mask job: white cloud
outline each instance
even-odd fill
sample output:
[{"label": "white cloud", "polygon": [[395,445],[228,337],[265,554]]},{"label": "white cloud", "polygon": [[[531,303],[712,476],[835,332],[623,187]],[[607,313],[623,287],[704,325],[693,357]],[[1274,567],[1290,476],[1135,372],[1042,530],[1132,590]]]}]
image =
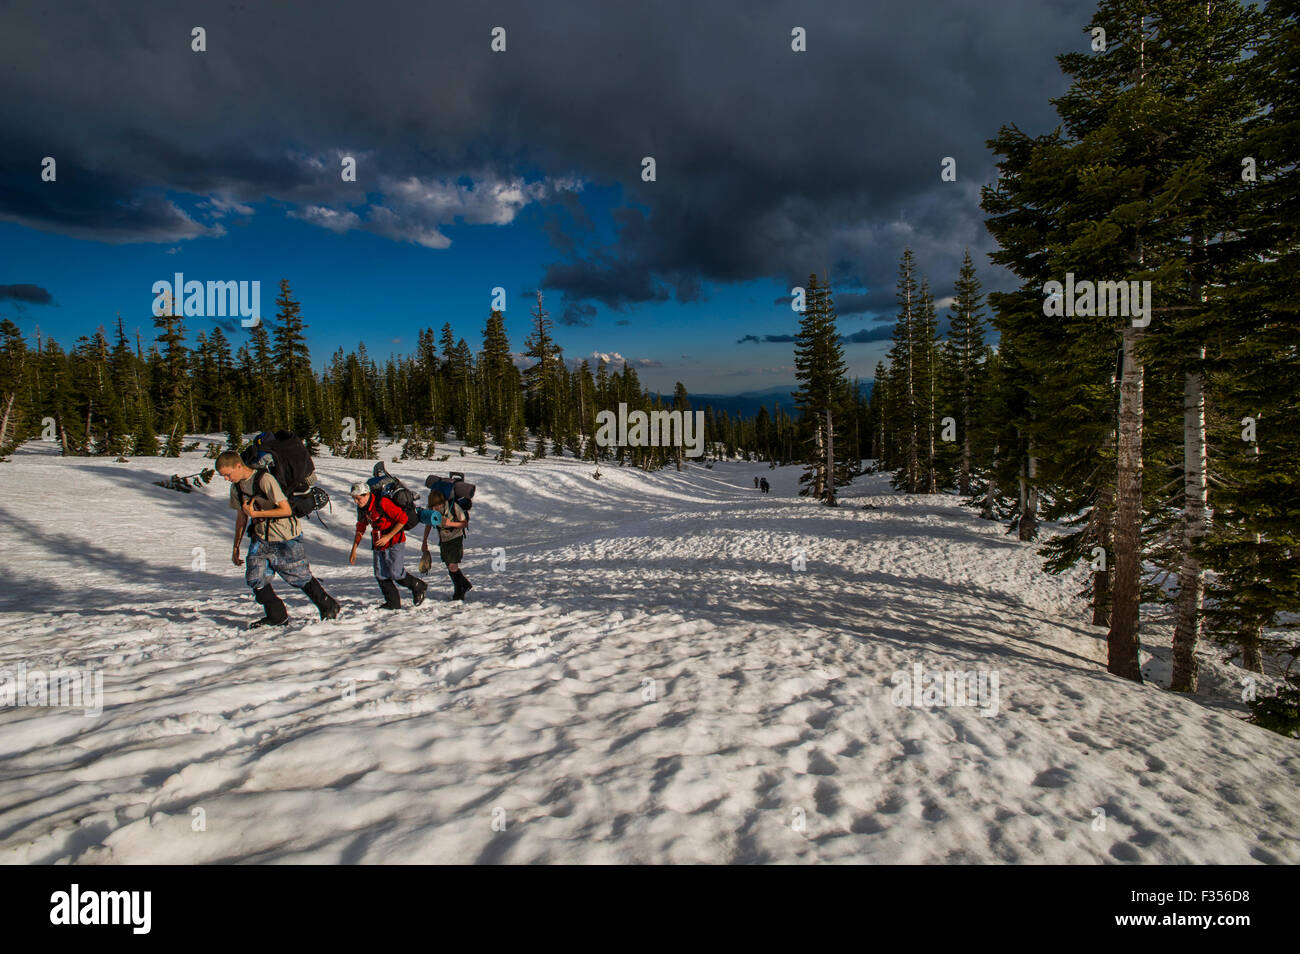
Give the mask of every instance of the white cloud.
[{"label": "white cloud", "polygon": [[587,360],[593,371],[601,360],[605,361],[610,371],[620,371],[625,363],[631,368],[663,368],[662,362],[652,359],[636,359],[628,358],[617,351],[609,352],[602,352],[594,351],[587,356],[575,359],[569,359],[569,363],[572,368],[578,368],[583,360]]},{"label": "white cloud", "polygon": [[381,174],[376,177],[373,191],[379,195],[379,201],[352,207],[357,211],[316,204],[291,212],[290,216],[339,232],[360,228],[394,240],[411,242],[428,248],[441,249],[449,247],[452,240],[442,232],[443,227],[455,223],[475,225],[505,225],[511,223],[527,205],[548,199],[560,193],[581,191],[584,185],[582,180],[569,176],[526,183],[521,177],[505,179],[492,174],[473,177],[468,185],[445,179],[397,178]]},{"label": "white cloud", "polygon": [[310,205],[297,210],[292,210],[287,214],[291,217],[326,228],[337,233],[341,233],[357,227],[360,223],[360,219],[354,212],[347,210],[341,211],[320,205]]},{"label": "white cloud", "polygon": [[205,202],[200,203],[199,207],[211,210],[213,216],[219,218],[228,214],[233,213],[244,216],[250,216],[254,214],[254,210],[252,206],[242,203],[227,195],[221,194],[209,196]]}]

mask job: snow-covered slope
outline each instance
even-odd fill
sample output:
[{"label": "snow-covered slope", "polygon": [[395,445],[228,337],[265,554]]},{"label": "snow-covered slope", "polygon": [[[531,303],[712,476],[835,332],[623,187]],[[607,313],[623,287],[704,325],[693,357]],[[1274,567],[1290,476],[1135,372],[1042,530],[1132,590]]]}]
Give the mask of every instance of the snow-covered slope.
[{"label": "snow-covered slope", "polygon": [[[223,480],[189,496],[150,485],[152,479],[199,470],[205,461],[60,459],[33,445],[0,466],[0,667],[95,669],[103,674],[104,709],[0,708],[0,859],[9,862],[542,862],[987,862],[1300,862],[1300,744],[1242,722],[1233,675],[1212,664],[1208,695],[1190,699],[1107,675],[1103,631],[1088,625],[1076,578],[1045,577],[1034,551],[945,498],[895,496],[881,478],[863,478],[836,510],[795,497],[797,471],[733,463],[648,474],[557,459],[502,466],[475,456],[388,465],[414,487],[431,467],[464,469],[479,487],[464,569],[476,585],[466,605],[443,602],[451,587],[436,563],[426,605],[383,614],[367,559],[346,565],[352,529],[346,505],[306,532],[313,569],[344,607],[340,620],[322,624],[302,595],[280,583],[295,625],[277,633],[243,628],[259,612],[229,557],[233,523]],[[923,671],[983,671],[999,681],[983,707],[897,705],[893,675]],[[321,483],[340,503],[367,463],[320,459]],[[773,481],[768,497],[751,487],[758,474]],[[1163,652],[1143,658],[1158,674]]]}]

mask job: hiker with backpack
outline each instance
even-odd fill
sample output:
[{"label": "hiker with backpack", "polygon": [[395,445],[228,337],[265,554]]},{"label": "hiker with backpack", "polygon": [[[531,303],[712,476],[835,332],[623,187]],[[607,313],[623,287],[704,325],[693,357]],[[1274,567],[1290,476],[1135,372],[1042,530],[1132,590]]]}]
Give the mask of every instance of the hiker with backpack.
[{"label": "hiker with backpack", "polygon": [[454,585],[452,600],[463,600],[465,593],[472,589],[472,584],[458,567],[463,557],[464,538],[468,520],[465,510],[455,498],[449,499],[442,490],[435,486],[429,491],[428,502],[431,516],[439,518],[425,528],[422,544],[422,565],[431,564],[428,540],[433,525],[437,525],[440,556],[448,570],[448,574]]},{"label": "hiker with backpack", "polygon": [[770,486],[766,478],[762,478],[760,482],[760,488],[762,493],[767,494],[770,490]]},{"label": "hiker with backpack", "polygon": [[[405,532],[410,516],[405,509],[383,492],[373,488],[373,482],[358,482],[352,484],[351,495],[358,512],[355,535],[348,561],[354,565],[358,546],[368,525],[372,531],[373,572],[386,601],[379,607],[388,610],[401,609],[401,601],[397,586],[401,585],[411,589],[413,605],[419,606],[425,598],[427,584],[407,571],[404,564]],[[382,476],[376,467],[376,480]]]},{"label": "hiker with backpack", "polygon": [[[301,526],[289,498],[270,469],[253,468],[235,451],[224,451],[216,458],[216,469],[231,485],[230,506],[237,511],[232,561],[236,566],[245,565],[245,579],[265,613],[264,617],[250,624],[250,628],[286,625],[289,617],[284,602],[274,593],[270,578],[277,573],[287,582],[303,591],[318,609],[321,620],[338,618],[339,605],[312,574],[301,537]],[[250,541],[246,562],[240,555],[242,536],[251,522]]]}]

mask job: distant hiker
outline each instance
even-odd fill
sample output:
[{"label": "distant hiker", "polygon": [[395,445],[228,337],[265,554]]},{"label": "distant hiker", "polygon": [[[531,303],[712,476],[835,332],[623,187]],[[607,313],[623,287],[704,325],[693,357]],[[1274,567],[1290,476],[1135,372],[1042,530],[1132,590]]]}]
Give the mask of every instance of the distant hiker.
[{"label": "distant hiker", "polygon": [[[442,561],[447,565],[448,573],[454,585],[452,600],[463,600],[466,592],[472,589],[472,584],[458,567],[463,557],[463,541],[468,519],[462,508],[453,500],[448,500],[440,490],[431,490],[428,498],[429,508],[439,515],[438,530],[439,548]],[[422,553],[430,552],[427,543],[432,526],[426,526],[422,544]]]},{"label": "distant hiker", "polygon": [[373,572],[386,601],[379,607],[388,610],[400,609],[401,602],[397,584],[410,588],[414,605],[419,606],[424,600],[428,584],[406,571],[404,564],[405,525],[407,516],[403,509],[386,496],[372,492],[368,484],[360,481],[353,484],[350,492],[358,513],[354,540],[349,557],[349,563],[354,565],[358,546],[368,524],[372,530]]},{"label": "distant hiker", "polygon": [[754,485],[755,489],[760,489],[760,479],[757,475],[754,478]]},{"label": "distant hiker", "polygon": [[770,491],[770,486],[766,478],[761,478],[760,484],[761,492],[765,494]]},{"label": "distant hiker", "polygon": [[265,470],[255,470],[247,465],[235,451],[225,451],[216,458],[216,469],[231,485],[230,506],[237,511],[232,562],[237,566],[243,565],[240,548],[246,526],[252,521],[245,577],[257,601],[264,609],[265,617],[250,624],[250,628],[285,625],[289,619],[286,608],[271,586],[271,576],[276,573],[293,586],[300,588],[319,610],[321,619],[336,619],[340,607],[312,574],[306,555],[298,519],[293,515],[290,503],[275,477]]}]

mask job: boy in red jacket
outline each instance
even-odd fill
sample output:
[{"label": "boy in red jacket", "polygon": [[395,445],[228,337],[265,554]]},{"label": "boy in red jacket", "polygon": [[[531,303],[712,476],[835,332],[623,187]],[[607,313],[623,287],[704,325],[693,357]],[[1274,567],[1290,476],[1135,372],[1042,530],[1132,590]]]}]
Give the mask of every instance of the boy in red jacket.
[{"label": "boy in red jacket", "polygon": [[395,610],[401,607],[398,583],[411,589],[414,605],[419,606],[424,600],[427,583],[406,571],[404,564],[404,528],[406,516],[401,507],[381,495],[373,494],[365,482],[357,482],[352,486],[351,495],[358,509],[356,532],[349,559],[350,565],[355,563],[357,549],[367,525],[372,528],[372,542],[374,575],[385,598],[382,609]]}]

